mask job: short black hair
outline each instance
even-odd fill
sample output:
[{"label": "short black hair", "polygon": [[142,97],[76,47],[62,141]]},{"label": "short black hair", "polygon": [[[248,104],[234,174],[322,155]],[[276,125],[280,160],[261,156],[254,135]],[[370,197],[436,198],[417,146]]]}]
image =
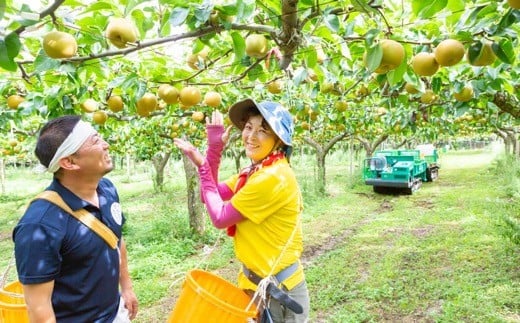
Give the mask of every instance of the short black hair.
[{"label": "short black hair", "polygon": [[258,115],[262,116],[262,126],[266,129],[270,129],[271,131],[271,127],[269,124],[265,119],[259,110],[256,106],[251,106],[243,115],[241,120],[239,120],[239,129],[243,130],[246,124],[252,116],[258,116]]},{"label": "short black hair", "polygon": [[35,150],[35,155],[43,166],[48,167],[56,152],[60,146],[73,130],[77,123],[80,121],[81,117],[77,115],[66,115],[49,121],[48,123],[44,125],[40,131]]}]

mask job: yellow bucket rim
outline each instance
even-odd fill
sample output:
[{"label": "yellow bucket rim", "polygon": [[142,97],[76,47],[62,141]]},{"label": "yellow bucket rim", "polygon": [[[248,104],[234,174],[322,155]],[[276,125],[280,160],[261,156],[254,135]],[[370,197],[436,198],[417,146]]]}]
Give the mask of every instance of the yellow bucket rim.
[{"label": "yellow bucket rim", "polygon": [[255,317],[257,313],[256,307],[254,303],[251,304],[251,308],[248,310],[239,308],[222,301],[217,297],[200,286],[193,276],[195,274],[210,276],[226,285],[236,288],[237,290],[241,290],[240,289],[221,277],[206,271],[198,269],[192,269],[187,276],[187,282],[196,288],[193,291],[197,294],[207,297],[209,302],[218,307],[223,308],[232,313],[236,315],[251,317]]},{"label": "yellow bucket rim", "polygon": [[24,295],[19,293],[12,292],[0,289],[0,294],[5,295],[10,297],[19,298],[24,298]]},{"label": "yellow bucket rim", "polygon": [[16,304],[8,303],[0,301],[0,309],[18,310],[26,310],[26,304]]}]

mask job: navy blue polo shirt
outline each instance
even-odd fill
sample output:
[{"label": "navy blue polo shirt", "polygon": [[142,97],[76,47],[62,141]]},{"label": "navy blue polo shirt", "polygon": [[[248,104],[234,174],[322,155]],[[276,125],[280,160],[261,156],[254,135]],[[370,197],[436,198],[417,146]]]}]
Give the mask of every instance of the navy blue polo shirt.
[{"label": "navy blue polo shirt", "polygon": [[[111,247],[93,231],[57,206],[45,200],[39,199],[32,202],[13,231],[13,239],[15,243],[15,254],[18,277],[23,284],[34,284],[48,282],[54,280],[52,299],[53,308],[58,322],[112,322],[117,312],[119,301],[119,252]],[[124,221],[117,192],[113,184],[107,179],[102,179],[97,187],[100,209],[77,197],[55,179],[46,190],[56,191],[73,211],[84,208],[98,218],[114,232],[120,240]]]}]

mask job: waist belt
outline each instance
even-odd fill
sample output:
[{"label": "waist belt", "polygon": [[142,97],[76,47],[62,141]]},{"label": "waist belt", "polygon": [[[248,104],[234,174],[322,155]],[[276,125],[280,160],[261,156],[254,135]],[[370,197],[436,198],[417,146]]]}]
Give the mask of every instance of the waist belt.
[{"label": "waist belt", "polygon": [[[277,287],[273,282],[269,282],[266,290],[269,295],[294,312],[294,313],[299,314],[303,313],[303,309],[301,305],[293,299],[284,291]],[[295,273],[299,266],[299,262],[298,261],[287,267],[274,276],[280,284],[293,274]],[[244,266],[242,266],[243,273],[250,281],[257,285],[258,285],[263,278],[255,273]]]}]

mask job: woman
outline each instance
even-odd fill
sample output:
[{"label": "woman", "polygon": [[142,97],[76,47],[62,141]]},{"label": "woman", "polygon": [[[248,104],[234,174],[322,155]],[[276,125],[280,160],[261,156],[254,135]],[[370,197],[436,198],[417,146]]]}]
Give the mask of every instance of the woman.
[{"label": "woman", "polygon": [[211,120],[207,120],[208,149],[205,157],[188,142],[181,139],[175,139],[175,144],[198,166],[201,185],[201,194],[213,224],[218,228],[227,228],[228,235],[233,236],[235,253],[243,265],[238,278],[238,286],[247,291],[256,291],[259,284],[269,296],[266,305],[269,311],[263,311],[263,320],[267,322],[307,322],[309,307],[309,298],[302,266],[299,259],[303,248],[300,215],[302,208],[301,194],[293,171],[289,164],[289,159],[292,149],[293,122],[290,113],[280,104],[268,101],[257,103],[249,98],[234,104],[229,110],[230,121],[242,132],[242,139],[246,155],[251,161],[251,165],[222,183],[218,182],[218,170],[222,151],[229,135],[230,128],[224,132],[222,116],[219,112],[214,112]]}]

